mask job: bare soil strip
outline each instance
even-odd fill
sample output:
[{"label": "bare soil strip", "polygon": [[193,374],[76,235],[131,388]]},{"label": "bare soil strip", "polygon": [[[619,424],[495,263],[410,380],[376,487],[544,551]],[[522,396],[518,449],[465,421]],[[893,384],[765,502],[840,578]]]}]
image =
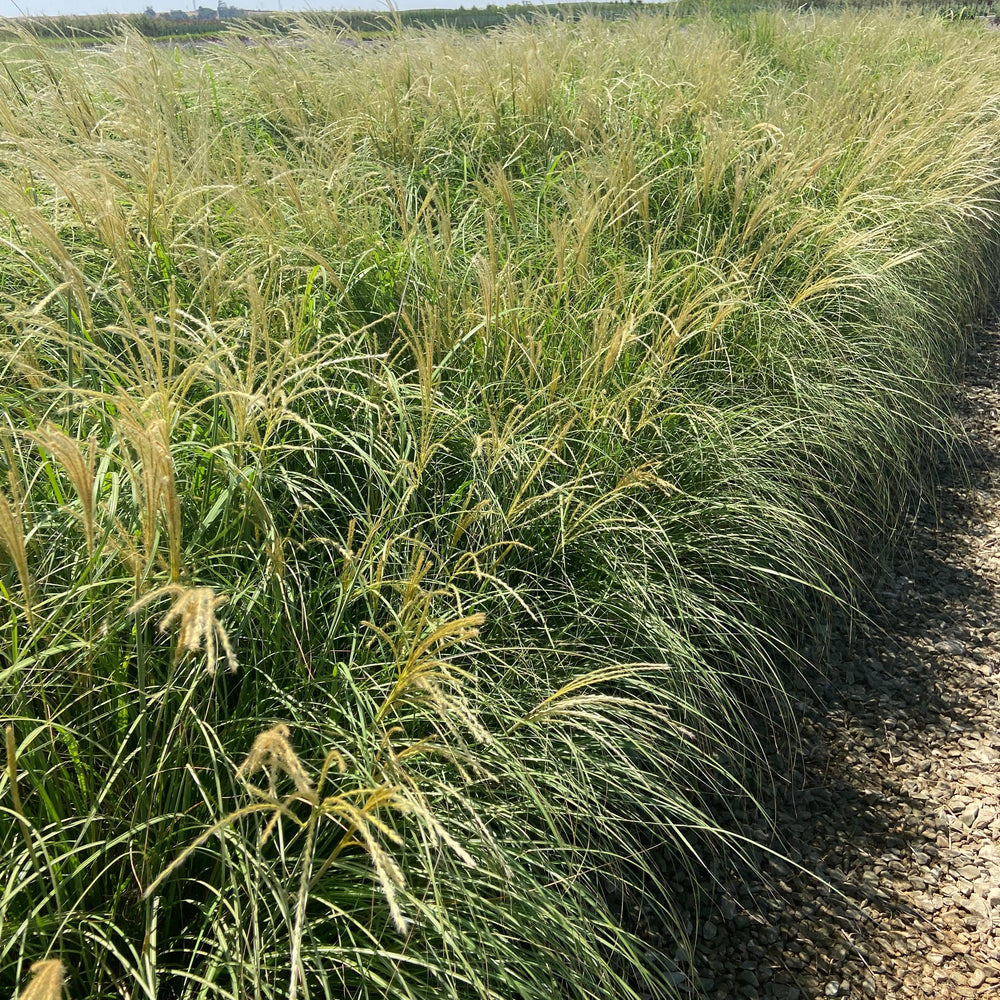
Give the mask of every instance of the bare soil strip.
[{"label": "bare soil strip", "polygon": [[[828,682],[819,690],[800,695],[804,751],[779,799],[776,848],[830,884],[828,888],[790,865],[760,855],[758,873],[735,896],[720,890],[703,927],[695,959],[707,995],[718,1000],[761,997],[797,1000],[832,997],[885,998],[1000,997],[1000,701],[1000,330],[983,335],[968,368],[967,392],[959,407],[970,440],[967,469],[942,470],[935,511],[929,502],[920,512],[911,554],[886,581],[875,621],[852,636],[833,637]],[[751,831],[765,843],[771,836],[763,826]],[[722,882],[734,886],[741,881],[733,872]]]}]

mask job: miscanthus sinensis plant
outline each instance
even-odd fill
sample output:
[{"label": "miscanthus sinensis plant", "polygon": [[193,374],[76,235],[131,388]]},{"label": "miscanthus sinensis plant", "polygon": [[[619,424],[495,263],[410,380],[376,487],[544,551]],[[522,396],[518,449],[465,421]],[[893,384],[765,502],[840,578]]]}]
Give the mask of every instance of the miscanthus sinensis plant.
[{"label": "miscanthus sinensis plant", "polygon": [[7,43],[0,89],[0,469],[0,690],[6,754],[0,806],[0,994],[74,997],[627,998],[673,991],[672,966],[650,962],[633,906],[639,894],[683,965],[689,929],[674,915],[674,873],[726,842],[725,804],[761,787],[761,714],[791,728],[781,695],[796,640],[831,603],[850,600],[861,569],[890,542],[931,445],[948,440],[940,405],[969,324],[993,288],[1000,156],[995,91],[1000,55],[975,29],[894,16],[759,16],[733,26],[708,20],[519,25],[495,35],[415,34],[360,52],[307,25],[281,44],[262,37],[187,52],[124,36],[92,50]]}]

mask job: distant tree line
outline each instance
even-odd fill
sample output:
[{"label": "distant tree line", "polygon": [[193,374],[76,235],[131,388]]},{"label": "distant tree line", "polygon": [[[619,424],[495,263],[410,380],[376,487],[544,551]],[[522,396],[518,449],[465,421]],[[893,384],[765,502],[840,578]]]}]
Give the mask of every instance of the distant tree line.
[{"label": "distant tree line", "polygon": [[[307,13],[257,12],[222,3],[216,8],[200,7],[196,12],[176,11],[155,14],[150,7],[142,14],[107,14],[6,20],[40,38],[63,38],[81,41],[104,38],[126,29],[151,38],[212,36],[244,26],[285,34],[304,21],[319,26],[339,26],[360,36],[382,35],[398,27],[411,28],[445,26],[464,31],[480,31],[516,20],[532,21],[554,17],[575,20],[585,17],[616,19],[626,17],[639,8],[650,11],[671,11],[685,18],[706,10],[723,17],[739,17],[762,9],[789,8],[789,3],[778,0],[674,0],[668,3],[645,3],[641,0],[619,0],[615,2],[589,2],[542,5],[487,5],[483,8],[405,10],[389,13],[357,11],[315,11]],[[994,15],[1000,8],[1000,0],[974,0],[970,3],[959,4],[928,0],[805,0],[795,8],[801,10],[865,10],[890,7],[961,20]],[[11,34],[4,31],[4,19],[0,19],[0,34]]]},{"label": "distant tree line", "polygon": [[[123,29],[135,31],[144,36],[152,38],[175,36],[208,35],[218,33],[223,26],[220,22],[194,19],[176,20],[161,16],[152,17],[145,13],[125,14],[104,14],[34,18],[0,19],[0,35],[12,35],[14,30],[25,30],[37,38],[63,38],[78,41],[92,39],[100,39],[120,33]],[[5,21],[12,26],[5,30]]]}]

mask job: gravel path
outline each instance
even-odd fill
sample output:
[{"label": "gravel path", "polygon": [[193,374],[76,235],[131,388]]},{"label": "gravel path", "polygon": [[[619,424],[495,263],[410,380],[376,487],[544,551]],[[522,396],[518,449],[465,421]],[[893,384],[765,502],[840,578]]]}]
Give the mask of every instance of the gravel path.
[{"label": "gravel path", "polygon": [[[757,878],[734,896],[718,891],[696,946],[695,965],[703,976],[701,986],[713,1000],[774,997],[784,999],[1000,997],[1000,601],[1000,331],[985,335],[971,364],[962,414],[972,445],[967,474],[944,470],[937,511],[921,511],[911,555],[884,584],[882,607],[864,633],[841,639],[823,690],[799,696],[804,750],[778,804],[777,841],[761,825],[750,831],[829,883],[829,888],[791,865],[760,855]],[[733,872],[722,883],[740,884]]]}]

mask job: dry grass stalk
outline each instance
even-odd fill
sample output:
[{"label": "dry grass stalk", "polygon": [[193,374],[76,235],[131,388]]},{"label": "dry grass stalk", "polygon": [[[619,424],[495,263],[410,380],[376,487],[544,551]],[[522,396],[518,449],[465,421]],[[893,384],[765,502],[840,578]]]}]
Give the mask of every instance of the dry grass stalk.
[{"label": "dry grass stalk", "polygon": [[487,742],[491,739],[463,692],[464,673],[442,656],[446,649],[477,637],[485,616],[480,613],[446,621],[435,626],[431,620],[429,594],[419,597],[420,608],[411,634],[404,630],[402,637],[394,637],[371,623],[366,623],[390,642],[398,665],[397,679],[376,714],[377,721],[383,721],[393,708],[402,703],[420,698],[432,705],[440,718],[445,722],[458,721],[479,741]]},{"label": "dry grass stalk", "polygon": [[168,422],[161,417],[148,422],[130,413],[122,413],[121,428],[138,457],[141,468],[141,485],[143,497],[143,534],[147,560],[151,559],[159,514],[162,510],[166,524],[169,548],[171,580],[176,581],[180,573],[181,529],[181,513],[176,488]]},{"label": "dry grass stalk", "polygon": [[224,595],[216,595],[214,589],[209,587],[186,587],[180,584],[169,584],[153,591],[136,601],[128,611],[134,613],[160,597],[166,595],[172,596],[174,601],[167,613],[161,620],[158,627],[162,633],[176,620],[180,619],[176,654],[179,659],[189,652],[196,652],[204,648],[207,659],[206,667],[209,674],[215,674],[218,658],[218,646],[221,645],[230,673],[236,672],[238,664],[229,638],[225,629],[215,616],[215,610],[229,599]]},{"label": "dry grass stalk", "polygon": [[65,968],[62,962],[57,959],[47,959],[33,964],[30,968],[32,978],[25,989],[19,994],[18,1000],[61,1000],[64,992]]},{"label": "dry grass stalk", "polygon": [[60,463],[66,472],[82,503],[82,516],[88,555],[93,556],[95,544],[95,473],[96,443],[92,440],[85,457],[78,441],[68,436],[62,429],[50,424],[33,433],[31,437]]},{"label": "dry grass stalk", "polygon": [[26,549],[26,539],[21,515],[20,504],[16,504],[17,510],[11,504],[4,493],[0,493],[0,546],[13,562],[19,578],[25,601],[25,606],[30,621],[32,617],[32,606],[31,602],[32,582],[28,564]]},{"label": "dry grass stalk", "polygon": [[[386,897],[392,918],[398,929],[404,931],[407,925],[398,902],[397,891],[405,885],[403,873],[398,864],[381,843],[382,838],[399,845],[403,838],[377,815],[386,808],[399,812],[411,812],[414,805],[401,795],[401,786],[393,784],[350,789],[321,798],[324,783],[332,767],[342,774],[346,769],[346,763],[340,751],[332,750],[324,763],[318,785],[315,789],[290,743],[290,729],[284,724],[279,724],[257,735],[249,754],[236,773],[239,777],[261,770],[268,776],[269,793],[265,793],[251,785],[249,789],[262,798],[274,800],[279,806],[261,834],[261,843],[267,842],[286,806],[294,799],[303,799],[311,805],[314,811],[307,825],[314,829],[315,822],[322,816],[332,820],[344,831],[340,842],[318,871],[305,884],[315,884],[343,852],[352,847],[362,848],[369,856]],[[276,785],[279,771],[285,773],[295,784],[296,792],[277,803]]]},{"label": "dry grass stalk", "polygon": [[284,772],[294,783],[298,792],[308,797],[313,796],[313,786],[305,771],[290,742],[290,730],[285,724],[279,724],[257,735],[246,759],[237,771],[237,776],[250,775],[261,769],[267,776],[271,796],[275,795],[277,775],[279,771]]}]

